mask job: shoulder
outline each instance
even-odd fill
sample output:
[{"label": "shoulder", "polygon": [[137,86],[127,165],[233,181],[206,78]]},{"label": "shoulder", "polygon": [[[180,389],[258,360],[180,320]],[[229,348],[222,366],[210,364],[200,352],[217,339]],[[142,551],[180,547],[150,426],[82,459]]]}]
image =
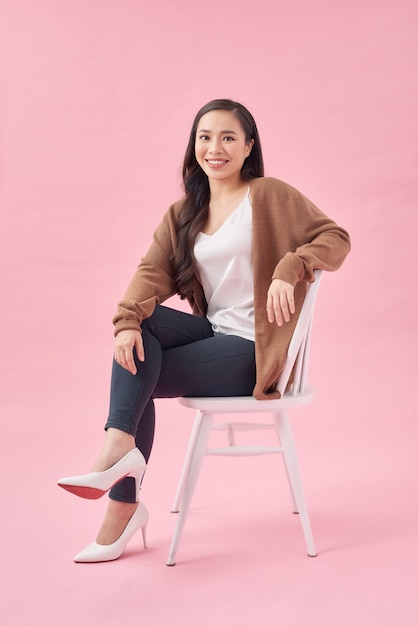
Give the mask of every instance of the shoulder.
[{"label": "shoulder", "polygon": [[170,205],[162,216],[154,229],[153,236],[153,241],[158,243],[162,246],[166,246],[168,248],[175,245],[177,234],[177,226],[182,205],[183,205],[184,199],[179,199]]},{"label": "shoulder", "polygon": [[177,200],[171,204],[163,215],[160,223],[160,227],[163,226],[167,226],[171,227],[176,224],[177,224],[181,210],[185,200],[184,197]]},{"label": "shoulder", "polygon": [[183,206],[186,198],[182,197],[171,204],[166,213],[173,216],[178,217],[179,213],[180,213]]},{"label": "shoulder", "polygon": [[250,187],[252,199],[255,203],[258,200],[268,200],[282,202],[285,200],[295,200],[303,195],[298,190],[289,184],[279,179],[271,177],[254,178],[250,183]]}]

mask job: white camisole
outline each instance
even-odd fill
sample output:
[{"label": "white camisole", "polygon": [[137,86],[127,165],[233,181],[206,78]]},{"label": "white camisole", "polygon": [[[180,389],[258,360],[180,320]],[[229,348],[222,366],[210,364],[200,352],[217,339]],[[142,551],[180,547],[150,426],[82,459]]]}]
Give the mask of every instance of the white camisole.
[{"label": "white camisole", "polygon": [[207,317],[211,323],[214,333],[218,335],[237,335],[254,341],[253,269],[252,264],[252,209],[249,190],[244,199],[228,217],[219,229],[211,235],[201,233],[197,236],[194,249],[197,268],[208,305]]}]

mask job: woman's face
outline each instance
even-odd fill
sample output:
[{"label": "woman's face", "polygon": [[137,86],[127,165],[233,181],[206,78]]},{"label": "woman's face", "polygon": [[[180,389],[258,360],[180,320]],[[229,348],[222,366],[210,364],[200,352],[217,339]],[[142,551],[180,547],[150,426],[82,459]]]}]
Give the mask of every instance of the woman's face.
[{"label": "woman's face", "polygon": [[251,151],[254,141],[247,142],[244,131],[239,120],[232,112],[223,110],[213,110],[200,118],[197,128],[195,144],[195,155],[198,163],[211,181],[231,181],[240,180],[240,174],[243,163]]}]

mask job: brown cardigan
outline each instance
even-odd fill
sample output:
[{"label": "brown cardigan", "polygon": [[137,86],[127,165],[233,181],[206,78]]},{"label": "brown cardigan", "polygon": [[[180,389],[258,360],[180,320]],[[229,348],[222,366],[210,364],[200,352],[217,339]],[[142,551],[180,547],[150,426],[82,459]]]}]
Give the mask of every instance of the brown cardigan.
[{"label": "brown cardigan", "polygon": [[[273,178],[258,178],[250,182],[253,217],[253,255],[255,334],[257,379],[253,394],[258,399],[272,399],[280,396],[275,387],[283,367],[291,337],[303,302],[307,282],[313,282],[313,269],[334,270],[339,268],[351,248],[348,233],[325,215],[303,195],[288,184]],[[138,268],[133,278],[113,320],[116,334],[125,329],[140,329],[141,321],[153,313],[155,306],[175,294],[174,269],[171,261],[172,253],[176,245],[176,224],[183,200],[179,200],[169,208],[154,234],[153,242]],[[289,322],[280,327],[267,321],[266,306],[267,292],[273,278],[279,278],[295,286],[296,313]],[[193,288],[193,296],[188,300],[195,315],[206,315],[207,306],[201,285],[196,278]]]}]

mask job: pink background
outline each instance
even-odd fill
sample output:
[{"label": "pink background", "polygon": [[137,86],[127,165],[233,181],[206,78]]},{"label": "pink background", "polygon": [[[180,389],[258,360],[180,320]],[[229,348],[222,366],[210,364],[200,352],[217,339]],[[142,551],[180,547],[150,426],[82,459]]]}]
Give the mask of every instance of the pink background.
[{"label": "pink background", "polygon": [[[418,622],[416,594],[418,535],[415,389],[417,385],[416,349],[417,149],[417,4],[411,0],[284,1],[108,0],[2,0],[0,7],[1,119],[1,463],[2,480],[1,621],[6,625],[143,624],[265,624],[361,626],[380,624],[411,626]],[[138,536],[118,563],[86,566],[73,564],[72,556],[93,539],[106,503],[73,499],[54,485],[59,476],[88,469],[100,445],[107,407],[114,310],[163,212],[180,193],[180,167],[192,119],[203,102],[227,96],[247,104],[258,122],[268,174],[281,178],[300,189],[352,234],[353,250],[342,270],[323,279],[316,315],[311,374],[319,393],[314,404],[294,417],[294,427],[319,558],[307,559],[298,520],[290,514],[290,499],[282,472],[273,477],[278,459],[206,460],[174,570],[164,567],[174,522],[169,512],[193,416],[174,401],[159,401],[156,444],[142,494],[151,514],[149,551],[141,551]]]}]

